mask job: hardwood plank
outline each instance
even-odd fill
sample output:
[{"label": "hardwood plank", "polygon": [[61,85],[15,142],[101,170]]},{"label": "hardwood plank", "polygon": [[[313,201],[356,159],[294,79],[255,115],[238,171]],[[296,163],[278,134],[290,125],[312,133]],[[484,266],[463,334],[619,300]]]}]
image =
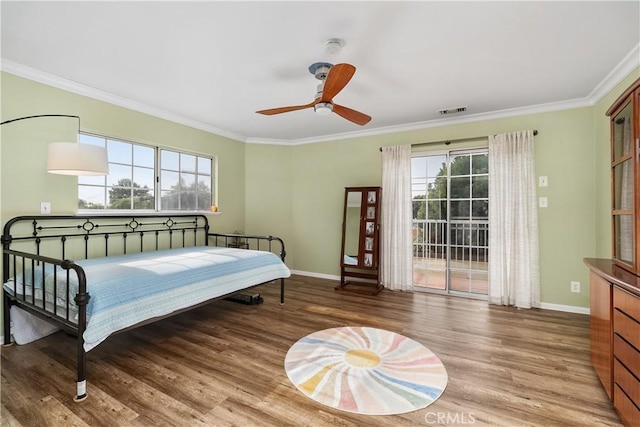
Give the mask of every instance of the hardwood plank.
[{"label": "hardwood plank", "polygon": [[39,407],[38,403],[40,399],[33,396],[26,392],[24,388],[14,385],[14,383],[6,379],[4,370],[5,365],[4,361],[2,365],[3,370],[1,387],[2,393],[2,415],[3,427],[5,418],[14,425],[35,426],[44,425],[47,416],[39,411]]},{"label": "hardwood plank", "polygon": [[17,420],[4,406],[5,405],[0,405],[0,424],[4,427],[20,427],[21,425]]},{"label": "hardwood plank", "polygon": [[[182,426],[186,425],[245,426],[357,426],[364,425],[391,426],[458,425],[489,426],[549,426],[582,425],[620,426],[620,422],[589,360],[589,316],[543,310],[520,310],[491,306],[482,301],[429,294],[382,291],[378,296],[359,295],[334,291],[335,281],[294,275],[288,282],[285,306],[279,305],[279,286],[273,284],[256,287],[266,301],[261,305],[249,306],[220,300],[198,309],[111,337],[88,354],[88,400],[79,404],[72,401],[75,384],[75,344],[72,338],[60,332],[28,345],[2,348],[2,424],[22,426],[65,425],[75,422],[104,426]],[[377,327],[400,333],[422,343],[437,354],[448,369],[449,383],[442,397],[425,409],[395,416],[371,417],[333,410],[308,399],[290,383],[284,371],[284,358],[290,346],[303,336],[319,330],[347,325]],[[64,425],[64,416],[72,421]]]},{"label": "hardwood plank", "polygon": [[46,421],[44,425],[49,425],[53,426],[64,425],[70,427],[88,427],[89,425],[82,420],[67,407],[59,401],[51,396],[48,396],[40,400],[39,404],[39,410],[46,415]]}]

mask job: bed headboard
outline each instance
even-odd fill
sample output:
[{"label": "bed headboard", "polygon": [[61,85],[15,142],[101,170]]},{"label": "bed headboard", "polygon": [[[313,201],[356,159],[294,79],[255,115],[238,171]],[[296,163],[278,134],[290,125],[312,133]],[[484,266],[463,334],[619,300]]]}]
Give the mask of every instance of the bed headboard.
[{"label": "bed headboard", "polygon": [[19,216],[11,219],[5,224],[1,240],[4,250],[20,251],[54,258],[75,260],[95,257],[189,246],[208,245],[207,235],[209,228],[207,216],[200,214],[144,214],[140,215],[111,215],[107,216],[91,215],[58,216],[52,215],[28,216]]}]

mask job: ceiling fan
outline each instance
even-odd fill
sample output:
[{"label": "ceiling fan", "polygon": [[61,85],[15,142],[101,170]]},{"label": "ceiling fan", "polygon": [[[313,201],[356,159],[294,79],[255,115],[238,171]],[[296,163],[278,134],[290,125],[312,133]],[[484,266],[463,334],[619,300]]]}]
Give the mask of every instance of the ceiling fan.
[{"label": "ceiling fan", "polygon": [[272,115],[304,109],[313,107],[315,112],[319,114],[329,114],[333,112],[350,121],[361,126],[367,124],[372,118],[364,113],[336,104],[331,100],[345,87],[355,73],[356,69],[353,65],[344,63],[334,65],[327,63],[319,62],[311,65],[309,68],[310,73],[315,75],[317,79],[321,80],[316,93],[315,100],[307,104],[301,105],[275,108],[257,111],[256,113],[267,115]]}]

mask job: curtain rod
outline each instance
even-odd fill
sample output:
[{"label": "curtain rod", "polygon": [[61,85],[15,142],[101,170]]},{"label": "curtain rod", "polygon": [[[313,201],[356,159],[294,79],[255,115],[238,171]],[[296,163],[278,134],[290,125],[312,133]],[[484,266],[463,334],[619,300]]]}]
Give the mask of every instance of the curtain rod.
[{"label": "curtain rod", "polygon": [[[482,136],[472,137],[455,139],[443,140],[424,142],[419,143],[411,144],[412,147],[425,145],[436,144],[440,144],[444,143],[445,145],[449,145],[452,143],[464,142],[476,140],[489,137],[484,135]],[[533,130],[533,136],[538,135],[538,130]],[[382,151],[382,147],[380,147],[380,151]]]}]

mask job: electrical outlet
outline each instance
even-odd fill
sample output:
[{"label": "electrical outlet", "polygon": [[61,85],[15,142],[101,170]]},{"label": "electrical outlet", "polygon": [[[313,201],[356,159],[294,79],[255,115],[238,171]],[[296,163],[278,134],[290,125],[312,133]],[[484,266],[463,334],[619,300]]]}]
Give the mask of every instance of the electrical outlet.
[{"label": "electrical outlet", "polygon": [[580,293],[580,282],[576,281],[572,281],[571,280],[570,285],[571,292],[576,293]]},{"label": "electrical outlet", "polygon": [[539,197],[539,207],[542,208],[547,208],[548,206],[548,201],[547,197]]},{"label": "electrical outlet", "polygon": [[49,202],[41,202],[41,208],[40,213],[43,214],[51,214],[51,203]]}]

